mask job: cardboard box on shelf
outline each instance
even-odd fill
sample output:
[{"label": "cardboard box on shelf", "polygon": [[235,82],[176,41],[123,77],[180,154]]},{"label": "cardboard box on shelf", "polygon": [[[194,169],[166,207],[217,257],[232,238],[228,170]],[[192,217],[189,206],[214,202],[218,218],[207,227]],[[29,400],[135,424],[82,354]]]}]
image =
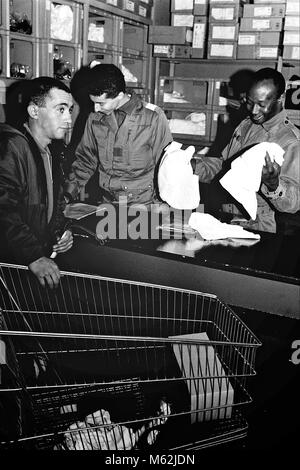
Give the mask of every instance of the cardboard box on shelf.
[{"label": "cardboard box on shelf", "polygon": [[235,59],[236,57],[236,50],[237,42],[228,42],[212,41],[208,41],[207,56],[208,59]]},{"label": "cardboard box on shelf", "polygon": [[187,58],[191,57],[191,48],[190,46],[182,45],[154,45],[153,50],[153,56],[157,57],[178,58]]},{"label": "cardboard box on shelf", "polygon": [[238,46],[252,46],[256,45],[269,46],[279,46],[280,42],[281,34],[280,32],[268,32],[261,31],[263,32],[240,32],[238,36]]},{"label": "cardboard box on shelf", "polygon": [[286,5],[286,15],[299,15],[300,13],[300,4],[298,0],[287,0]]},{"label": "cardboard box on shelf", "polygon": [[296,16],[287,16],[285,17],[284,28],[285,32],[287,30],[294,30],[299,31],[300,27],[300,18],[299,14],[298,16],[294,15]]},{"label": "cardboard box on shelf", "polygon": [[243,17],[284,17],[285,15],[286,6],[285,3],[277,4],[270,4],[267,2],[264,4],[257,5],[255,4],[245,4],[243,10]]},{"label": "cardboard box on shelf", "polygon": [[241,18],[240,29],[240,31],[281,31],[283,22],[283,19],[278,17],[275,17],[271,18]]},{"label": "cardboard box on shelf", "polygon": [[149,31],[148,42],[152,44],[168,44],[166,45],[175,44],[180,44],[187,45],[192,43],[193,32],[192,28],[185,27],[181,26],[169,26],[162,25],[158,26],[149,26]]},{"label": "cardboard box on shelf", "polygon": [[222,5],[221,3],[219,4],[212,5],[210,6],[209,15],[209,21],[215,21],[224,22],[237,23],[242,12],[241,6],[239,4],[225,5],[227,4]]},{"label": "cardboard box on shelf", "polygon": [[253,0],[254,5],[255,4],[266,3],[286,3],[288,2],[285,0],[269,0],[266,2],[266,0]]},{"label": "cardboard box on shelf", "polygon": [[171,3],[171,12],[182,11],[187,11],[192,12],[193,10],[194,4],[194,0],[172,0]]},{"label": "cardboard box on shelf", "polygon": [[208,12],[209,0],[194,0],[194,7],[193,14],[196,16],[207,16]]},{"label": "cardboard box on shelf", "polygon": [[204,58],[205,55],[206,41],[207,20],[206,17],[195,17],[193,32],[192,51],[192,57],[195,58]]},{"label": "cardboard box on shelf", "polygon": [[148,5],[143,2],[139,1],[138,0],[137,13],[138,15],[144,18],[151,18],[152,7],[150,4]]},{"label": "cardboard box on shelf", "polygon": [[215,23],[210,23],[209,26],[209,36],[208,36],[210,40],[217,40],[232,41],[236,40],[238,35],[239,25],[237,24]]},{"label": "cardboard box on shelf", "polygon": [[300,45],[300,32],[299,30],[297,31],[284,31],[283,44],[286,45]]},{"label": "cardboard box on shelf", "polygon": [[194,21],[194,15],[192,14],[184,14],[172,13],[171,16],[171,22],[172,26],[182,26],[193,27]]},{"label": "cardboard box on shelf", "polygon": [[267,46],[255,45],[251,46],[247,45],[238,45],[237,48],[237,59],[277,59],[279,55],[279,47],[277,46]]},{"label": "cardboard box on shelf", "polygon": [[296,60],[300,60],[300,46],[290,45],[284,45],[283,50],[283,59]]},{"label": "cardboard box on shelf", "polygon": [[136,14],[138,13],[137,8],[138,10],[138,4],[136,0],[123,0],[123,8],[124,10],[134,14]]}]

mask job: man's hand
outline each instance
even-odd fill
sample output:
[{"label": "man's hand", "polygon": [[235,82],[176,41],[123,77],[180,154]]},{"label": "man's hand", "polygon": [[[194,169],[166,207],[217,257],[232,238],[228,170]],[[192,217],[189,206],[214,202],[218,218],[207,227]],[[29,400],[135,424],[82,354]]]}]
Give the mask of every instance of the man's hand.
[{"label": "man's hand", "polygon": [[43,287],[47,284],[51,289],[58,286],[60,279],[60,272],[58,267],[55,262],[50,259],[45,257],[41,257],[29,265],[29,268],[32,272],[38,279],[38,280]]},{"label": "man's hand", "polygon": [[270,191],[275,191],[277,188],[279,184],[279,177],[281,168],[275,161],[273,162],[272,163],[269,155],[267,151],[266,153],[265,160],[265,165],[263,166],[262,173],[262,183],[264,183]]},{"label": "man's hand", "polygon": [[62,236],[57,242],[57,244],[53,245],[53,251],[57,253],[62,253],[67,251],[72,247],[73,243],[73,236],[71,231],[70,230],[66,230]]}]

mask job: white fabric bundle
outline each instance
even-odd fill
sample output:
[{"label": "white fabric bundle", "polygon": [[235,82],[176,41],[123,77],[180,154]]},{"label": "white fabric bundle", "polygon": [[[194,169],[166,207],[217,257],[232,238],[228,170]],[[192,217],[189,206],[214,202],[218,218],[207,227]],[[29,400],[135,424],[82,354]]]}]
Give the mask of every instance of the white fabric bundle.
[{"label": "white fabric bundle", "polygon": [[208,240],[213,240],[231,238],[260,239],[260,235],[244,230],[241,226],[222,223],[218,220],[209,214],[196,212],[193,212],[190,217],[189,221],[189,225],[195,230],[199,232],[203,239]]},{"label": "white fabric bundle", "polygon": [[185,150],[181,149],[182,144],[173,141],[166,149],[161,161],[158,172],[158,186],[161,199],[166,202],[172,207],[179,210],[190,209],[194,209],[199,206],[200,200],[199,183],[198,176],[193,174],[192,166],[190,162],[195,152],[195,147],[190,146]]},{"label": "white fabric bundle", "polygon": [[281,166],[283,162],[284,151],[277,143],[262,142],[245,151],[242,155],[232,162],[231,168],[220,180],[221,185],[239,202],[242,204],[249,214],[251,219],[255,220],[257,212],[257,203],[256,192],[260,189],[262,169],[265,163],[266,151],[268,153],[272,162],[275,161]]}]

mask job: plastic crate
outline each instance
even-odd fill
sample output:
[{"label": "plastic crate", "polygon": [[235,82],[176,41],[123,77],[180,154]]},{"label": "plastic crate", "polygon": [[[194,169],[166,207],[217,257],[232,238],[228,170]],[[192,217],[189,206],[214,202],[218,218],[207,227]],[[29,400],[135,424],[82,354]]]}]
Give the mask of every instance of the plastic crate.
[{"label": "plastic crate", "polygon": [[46,37],[50,40],[66,41],[75,44],[80,44],[82,32],[82,5],[78,3],[65,0],[57,0],[53,1],[47,2],[47,32]]},{"label": "plastic crate", "polygon": [[88,50],[87,59],[87,64],[89,65],[93,62],[101,64],[103,63],[108,64],[113,63],[113,53],[104,49],[95,48],[90,46]]},{"label": "plastic crate", "polygon": [[131,56],[122,57],[121,68],[123,73],[125,77],[125,81],[127,86],[133,86],[144,87],[146,86],[147,70],[147,60],[144,58],[138,58]]},{"label": "plastic crate", "polygon": [[38,75],[38,40],[34,39],[24,39],[26,38],[19,39],[19,35],[10,35],[9,46],[9,76],[13,78],[22,78],[29,79],[34,77]]},{"label": "plastic crate", "polygon": [[39,27],[37,19],[37,0],[12,0],[12,2],[9,2],[9,28],[11,32],[29,35],[37,36],[39,32],[38,29]]},{"label": "plastic crate", "polygon": [[203,141],[208,142],[210,139],[211,115],[211,110],[207,107],[203,107],[202,109],[184,110],[172,109],[164,108],[165,113],[168,120],[170,129],[175,139],[189,139],[197,141]]},{"label": "plastic crate", "polygon": [[159,89],[158,104],[163,107],[173,107],[178,109],[183,108],[196,109],[202,106],[211,105],[212,100],[213,80],[211,79],[185,78],[173,77],[159,77]]},{"label": "plastic crate", "polygon": [[97,10],[93,9],[89,9],[89,14],[88,39],[89,46],[98,47],[112,50],[117,48],[118,44],[114,26],[115,22],[113,18],[104,15],[100,15]]},{"label": "plastic crate", "polygon": [[147,27],[142,25],[133,24],[124,21],[122,29],[123,39],[123,54],[126,55],[131,54],[146,57],[147,53]]}]

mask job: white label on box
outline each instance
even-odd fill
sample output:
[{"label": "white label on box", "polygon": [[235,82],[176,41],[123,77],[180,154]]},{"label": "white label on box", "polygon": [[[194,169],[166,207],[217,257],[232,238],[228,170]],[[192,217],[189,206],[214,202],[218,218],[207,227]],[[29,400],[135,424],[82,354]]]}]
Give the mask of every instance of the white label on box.
[{"label": "white label on box", "polygon": [[239,34],[238,43],[240,45],[255,45],[255,41],[256,37],[255,34],[251,35],[252,34]]},{"label": "white label on box", "polygon": [[260,47],[259,50],[259,58],[276,58],[278,53],[278,49],[275,47]]},{"label": "white label on box", "polygon": [[272,14],[272,7],[270,6],[267,6],[263,7],[254,7],[254,17],[261,16],[271,16]]},{"label": "white label on box", "polygon": [[204,47],[205,31],[205,24],[203,23],[196,23],[194,24],[193,33],[193,38],[192,47],[195,48],[202,48]]},{"label": "white label on box", "polygon": [[293,44],[298,45],[300,42],[300,34],[297,32],[289,32],[285,31],[284,36],[283,44],[288,44],[295,45]]},{"label": "white label on box", "polygon": [[219,100],[219,106],[226,106],[228,103],[228,101],[226,97],[221,97],[220,95]]},{"label": "white label on box", "polygon": [[210,53],[211,56],[232,57],[233,55],[233,44],[211,44],[211,48]]},{"label": "white label on box", "polygon": [[54,44],[50,43],[48,45],[48,51],[49,53],[53,53],[53,45]]},{"label": "white label on box", "polygon": [[125,0],[125,8],[130,11],[134,12],[135,8],[135,5],[133,1],[129,0]]},{"label": "white label on box", "polygon": [[173,22],[174,26],[184,26],[193,27],[194,21],[194,17],[193,15],[189,15],[183,14],[182,15],[178,14],[174,14],[173,17]]},{"label": "white label on box", "polygon": [[298,0],[294,2],[287,2],[286,9],[286,14],[299,14],[300,10],[300,7],[299,0]]},{"label": "white label on box", "polygon": [[212,26],[212,38],[215,39],[226,39],[228,40],[235,39],[235,26]]},{"label": "white label on box", "polygon": [[154,45],[154,53],[157,53],[168,54],[169,50],[169,46],[167,45]]},{"label": "white label on box", "polygon": [[214,113],[213,120],[216,121],[218,120],[218,116],[220,116],[216,113]]},{"label": "white label on box", "polygon": [[147,9],[144,7],[140,5],[139,8],[139,15],[145,17],[147,16]]},{"label": "white label on box", "polygon": [[286,16],[285,19],[285,27],[292,27],[299,28],[300,24],[300,20],[299,16]]},{"label": "white label on box", "polygon": [[270,20],[266,19],[267,20],[254,20],[252,21],[252,25],[253,29],[260,29],[258,30],[269,29],[270,27]]},{"label": "white label on box", "polygon": [[233,20],[234,18],[234,8],[230,8],[232,7],[228,8],[212,8],[211,13],[212,18],[213,18],[216,20],[223,20],[221,21],[228,20]]},{"label": "white label on box", "polygon": [[298,60],[300,59],[300,47],[296,46],[294,46],[292,50],[291,59]]},{"label": "white label on box", "polygon": [[117,6],[118,4],[118,0],[107,0],[107,3],[112,5]]},{"label": "white label on box", "polygon": [[174,4],[175,10],[192,10],[193,8],[193,0],[175,0]]}]

